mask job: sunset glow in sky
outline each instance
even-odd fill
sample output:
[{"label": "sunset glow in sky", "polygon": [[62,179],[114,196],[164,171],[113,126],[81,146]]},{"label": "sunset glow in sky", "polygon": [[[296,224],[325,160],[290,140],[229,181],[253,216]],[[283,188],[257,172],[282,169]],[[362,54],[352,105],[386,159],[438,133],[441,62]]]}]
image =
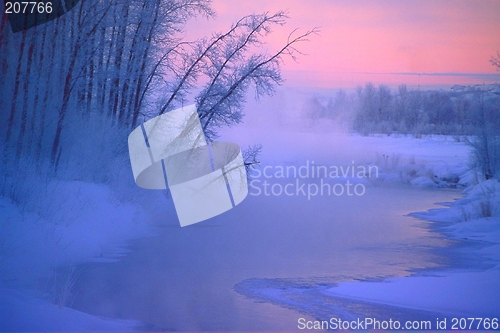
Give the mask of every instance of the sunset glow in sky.
[{"label": "sunset glow in sky", "polygon": [[[246,1],[214,0],[213,4],[218,16],[215,20],[198,19],[188,25],[188,34],[196,34],[203,31],[224,31],[237,19],[250,13],[275,12],[283,9],[288,11],[290,19],[284,27],[276,29],[268,41],[270,50],[275,50],[286,41],[289,32],[296,28],[302,31],[320,26],[320,36],[311,37],[311,42],[300,46],[301,51],[309,55],[300,57],[299,62],[287,61],[283,68],[285,77],[290,81],[309,81],[313,85],[329,86],[348,83],[362,79],[363,73],[379,73],[367,75],[372,77],[386,73],[450,73],[491,74],[490,80],[500,82],[500,75],[488,61],[500,48],[500,0],[445,1],[384,1],[290,0],[286,1],[258,0]],[[442,76],[421,78],[413,74],[415,80],[432,80],[439,82],[445,80]],[[461,76],[459,84],[468,79]]]}]

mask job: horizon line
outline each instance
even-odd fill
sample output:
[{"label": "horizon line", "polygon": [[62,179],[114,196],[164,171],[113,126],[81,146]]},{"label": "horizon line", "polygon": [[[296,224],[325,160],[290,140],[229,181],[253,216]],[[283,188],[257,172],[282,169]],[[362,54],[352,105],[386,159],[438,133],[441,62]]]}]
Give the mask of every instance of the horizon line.
[{"label": "horizon line", "polygon": [[479,76],[483,76],[498,77],[500,80],[500,73],[484,73],[478,72],[474,73],[460,72],[431,72],[433,73],[425,72],[374,72],[366,71],[362,72],[354,71],[329,71],[307,70],[285,70],[284,68],[283,72],[291,72],[314,73],[332,73],[347,74],[380,75],[400,75],[423,76],[464,76],[468,77]]}]

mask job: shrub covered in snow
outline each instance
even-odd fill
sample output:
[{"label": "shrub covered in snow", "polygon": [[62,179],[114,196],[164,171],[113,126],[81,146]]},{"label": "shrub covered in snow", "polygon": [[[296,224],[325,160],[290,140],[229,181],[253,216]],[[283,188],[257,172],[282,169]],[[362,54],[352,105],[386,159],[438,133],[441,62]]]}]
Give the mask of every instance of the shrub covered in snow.
[{"label": "shrub covered in snow", "polygon": [[479,171],[482,177],[486,180],[494,178],[496,179],[500,179],[500,130],[486,124],[473,139],[468,141],[471,148],[471,167]]}]

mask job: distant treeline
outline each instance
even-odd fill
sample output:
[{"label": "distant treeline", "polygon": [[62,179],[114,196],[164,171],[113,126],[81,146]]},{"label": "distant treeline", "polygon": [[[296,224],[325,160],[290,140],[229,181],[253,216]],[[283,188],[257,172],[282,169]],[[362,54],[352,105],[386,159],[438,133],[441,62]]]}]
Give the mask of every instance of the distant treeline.
[{"label": "distant treeline", "polygon": [[384,85],[375,86],[371,83],[367,83],[364,87],[358,87],[355,93],[349,95],[341,89],[333,96],[329,98],[314,98],[306,108],[309,116],[314,119],[321,118],[339,119],[349,123],[351,130],[362,134],[381,133],[390,134],[395,133],[420,135],[424,134],[473,135],[477,134],[478,130],[487,127],[500,128],[500,85],[491,85],[467,87],[455,87],[449,91],[439,90],[431,90],[425,91],[409,89],[406,85],[401,85],[395,91]]}]

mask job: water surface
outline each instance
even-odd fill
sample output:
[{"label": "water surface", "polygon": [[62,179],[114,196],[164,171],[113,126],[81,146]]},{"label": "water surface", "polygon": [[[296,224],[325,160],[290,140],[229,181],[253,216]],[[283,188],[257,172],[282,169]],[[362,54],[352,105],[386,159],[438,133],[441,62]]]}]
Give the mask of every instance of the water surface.
[{"label": "water surface", "polygon": [[134,241],[131,253],[119,263],[86,265],[74,290],[76,296],[73,305],[76,309],[102,316],[140,320],[155,330],[296,330],[298,317],[304,315],[292,309],[247,297],[235,291],[235,285],[245,281],[292,280],[311,284],[408,275],[416,269],[443,266],[447,265],[447,259],[434,250],[450,244],[445,238],[429,229],[427,222],[403,215],[411,212],[429,209],[437,202],[449,201],[458,196],[457,191],[443,190],[422,190],[406,186],[393,186],[368,187],[365,196],[316,197],[309,200],[302,196],[250,196],[238,207],[220,216],[182,229],[173,223],[159,227],[155,236]]}]

